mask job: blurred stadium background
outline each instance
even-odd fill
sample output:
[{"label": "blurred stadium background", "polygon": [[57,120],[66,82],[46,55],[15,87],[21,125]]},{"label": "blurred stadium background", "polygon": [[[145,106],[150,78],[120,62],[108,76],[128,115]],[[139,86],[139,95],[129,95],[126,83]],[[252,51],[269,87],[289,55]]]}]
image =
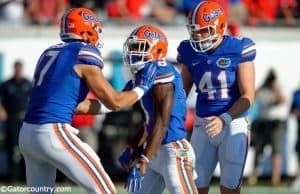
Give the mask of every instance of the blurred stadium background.
[{"label": "blurred stadium background", "polygon": [[[13,1],[5,0],[0,0],[0,81],[8,80],[13,74],[13,65],[16,60],[20,60],[24,65],[24,74],[28,79],[32,78],[35,65],[41,52],[50,45],[60,42],[59,35],[59,19],[61,15],[68,7],[84,6],[91,8],[96,11],[103,22],[104,30],[104,47],[101,52],[105,60],[104,74],[117,90],[121,90],[129,76],[128,70],[122,66],[122,49],[123,43],[131,31],[138,25],[149,23],[161,26],[169,39],[169,45],[168,60],[176,62],[176,49],[180,41],[189,38],[185,25],[185,14],[194,2],[193,0],[110,0],[102,1],[81,0],[74,1],[70,0],[17,0]],[[294,149],[297,138],[297,127],[296,118],[290,114],[290,106],[293,92],[300,86],[299,50],[300,46],[300,11],[299,1],[293,0],[274,0],[270,1],[260,0],[220,0],[227,8],[231,25],[228,33],[250,37],[257,43],[257,57],[255,61],[256,71],[256,84],[257,88],[262,84],[268,71],[273,68],[278,76],[281,89],[287,100],[284,104],[278,107],[278,111],[286,123],[285,132],[282,138],[281,150],[282,158],[282,165],[281,174],[283,178],[280,187],[269,187],[269,180],[272,171],[271,160],[271,147],[267,145],[259,164],[259,181],[256,186],[248,185],[247,181],[253,171],[255,149],[250,148],[244,174],[245,179],[243,193],[268,193],[279,194],[298,193],[290,188],[291,183],[297,174],[298,160]],[[127,173],[123,172],[117,162],[118,155],[141,121],[142,116],[138,107],[134,107],[117,113],[111,113],[105,116],[97,116],[93,125],[99,145],[98,153],[106,170],[117,184],[119,193],[125,193],[120,182],[125,179]],[[0,185],[24,184],[24,172],[20,176],[16,182],[10,182],[9,177],[12,170],[7,163],[6,142],[6,127],[1,123],[0,132]],[[64,185],[73,185],[62,175],[58,173],[58,182]],[[72,193],[83,193],[81,189],[74,186]],[[214,185],[217,184],[219,172],[216,168]],[[218,189],[215,185],[209,193],[218,193]],[[193,95],[188,101],[190,109],[192,109]]]}]

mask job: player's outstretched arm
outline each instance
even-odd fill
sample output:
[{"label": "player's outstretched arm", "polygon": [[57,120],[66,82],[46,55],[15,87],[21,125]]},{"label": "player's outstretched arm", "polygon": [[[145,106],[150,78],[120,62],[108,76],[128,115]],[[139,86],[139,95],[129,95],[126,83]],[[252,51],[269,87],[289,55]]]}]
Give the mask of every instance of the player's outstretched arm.
[{"label": "player's outstretched arm", "polygon": [[[113,111],[117,111],[124,107],[129,106],[135,103],[139,99],[151,88],[155,76],[156,66],[149,66],[149,68],[144,68],[141,72],[140,80],[136,83],[140,83],[132,90],[123,92],[119,92],[115,91],[111,85],[106,79],[103,74],[101,68],[91,65],[79,64],[75,66],[75,70],[79,77],[83,78],[89,86],[91,90],[100,101],[109,109]],[[94,106],[94,103],[88,104],[82,104],[82,106],[77,108],[77,112],[86,113],[87,110],[97,110],[97,108],[85,107],[83,106],[86,105]],[[99,108],[99,105],[96,106]]]}]

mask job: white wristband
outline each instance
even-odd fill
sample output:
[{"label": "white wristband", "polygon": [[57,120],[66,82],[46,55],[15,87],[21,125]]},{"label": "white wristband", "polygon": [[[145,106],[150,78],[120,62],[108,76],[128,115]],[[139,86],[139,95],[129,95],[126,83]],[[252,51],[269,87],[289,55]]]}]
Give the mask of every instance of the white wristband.
[{"label": "white wristband", "polygon": [[226,112],[224,113],[223,113],[219,116],[225,123],[227,127],[232,121],[232,117]]},{"label": "white wristband", "polygon": [[98,111],[99,114],[105,114],[111,112],[112,112],[112,110],[107,108],[104,104],[102,104],[100,100],[97,100],[97,102],[98,102],[100,107]]},{"label": "white wristband", "polygon": [[149,163],[150,160],[147,158],[149,157],[147,157],[143,154],[142,153],[140,157],[142,157],[140,158],[146,161],[146,163]]},{"label": "white wristband", "polygon": [[139,87],[135,87],[134,89],[133,87],[133,91],[135,91],[137,93],[138,97],[139,100],[144,94],[144,90]]}]

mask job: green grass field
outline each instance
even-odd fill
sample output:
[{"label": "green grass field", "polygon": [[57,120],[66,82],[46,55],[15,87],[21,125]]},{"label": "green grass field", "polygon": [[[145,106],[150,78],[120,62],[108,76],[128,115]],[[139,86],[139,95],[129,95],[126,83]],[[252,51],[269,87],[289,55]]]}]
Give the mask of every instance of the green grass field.
[{"label": "green grass field", "polygon": [[[289,187],[285,186],[276,187],[260,186],[244,186],[242,189],[242,194],[299,194],[300,192],[298,191],[292,191]],[[56,194],[66,194],[68,193],[73,194],[83,194],[87,193],[81,188],[76,186],[73,186],[72,184],[71,189],[69,192],[56,192]],[[117,184],[116,186],[118,194],[123,194],[127,193],[124,189],[122,184]],[[212,186],[214,187],[211,187],[209,194],[219,194],[219,188],[216,186]],[[1,188],[9,185],[1,184],[0,185],[0,193],[10,193],[17,194],[26,193],[24,192],[1,192]],[[68,187],[71,185],[65,184],[59,186]],[[162,194],[167,194],[170,193],[166,191]],[[24,185],[20,185],[23,187],[24,187]]]}]

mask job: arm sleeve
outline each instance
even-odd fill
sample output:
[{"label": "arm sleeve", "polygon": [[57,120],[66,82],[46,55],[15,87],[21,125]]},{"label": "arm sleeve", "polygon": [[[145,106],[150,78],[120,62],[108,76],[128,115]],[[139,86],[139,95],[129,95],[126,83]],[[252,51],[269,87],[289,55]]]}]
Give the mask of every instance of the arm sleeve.
[{"label": "arm sleeve", "polygon": [[163,83],[168,83],[173,81],[175,77],[172,68],[171,64],[168,64],[165,66],[158,65],[157,72],[155,77],[154,84]]},{"label": "arm sleeve", "polygon": [[240,63],[241,63],[248,61],[253,61],[255,59],[256,55],[256,45],[251,39],[247,38],[244,38],[241,40],[242,44],[241,55],[240,59]]},{"label": "arm sleeve", "polygon": [[177,48],[177,59],[176,57],[177,62],[183,65],[191,72],[190,65],[189,66],[190,62],[189,58],[190,59],[193,58],[189,53],[189,52],[186,41],[182,41],[178,47]]},{"label": "arm sleeve", "polygon": [[101,68],[102,69],[104,65],[103,63],[103,59],[100,52],[96,48],[89,45],[86,46],[81,48],[80,49],[78,53],[77,58],[78,63],[82,64],[86,64],[95,65]]}]

